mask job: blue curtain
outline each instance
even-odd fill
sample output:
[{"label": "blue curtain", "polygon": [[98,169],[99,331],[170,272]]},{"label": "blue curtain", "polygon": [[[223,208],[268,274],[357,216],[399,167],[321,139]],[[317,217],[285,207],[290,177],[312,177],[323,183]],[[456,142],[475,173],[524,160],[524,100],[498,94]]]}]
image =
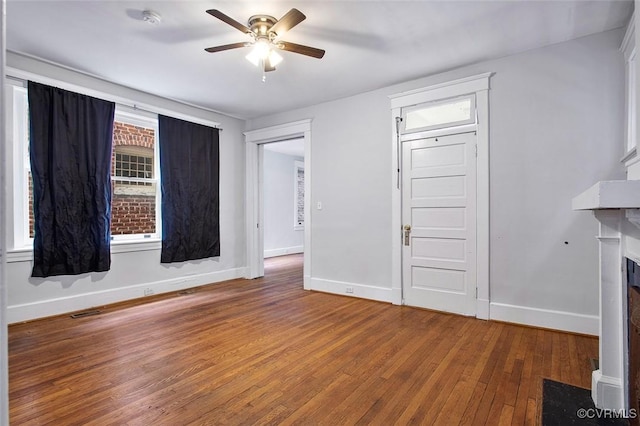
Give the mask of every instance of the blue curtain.
[{"label": "blue curtain", "polygon": [[115,104],[110,102],[29,81],[28,92],[30,131],[30,154],[33,183],[35,231],[34,240],[34,261],[32,276],[74,275],[89,272],[100,272],[110,269],[111,152]]},{"label": "blue curtain", "polygon": [[162,240],[161,263],[168,263],[220,256],[219,197],[219,130],[214,128],[160,115],[158,118],[162,199]]}]

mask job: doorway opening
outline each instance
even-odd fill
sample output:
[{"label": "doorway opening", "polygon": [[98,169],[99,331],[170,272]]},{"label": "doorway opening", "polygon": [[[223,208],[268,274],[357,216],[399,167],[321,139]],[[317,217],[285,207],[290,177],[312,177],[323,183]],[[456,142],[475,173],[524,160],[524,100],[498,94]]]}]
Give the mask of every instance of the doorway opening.
[{"label": "doorway opening", "polygon": [[[263,216],[263,246],[264,259],[270,259],[295,254],[304,254],[304,192],[305,171],[304,164],[304,138],[296,138],[290,140],[260,144],[259,149],[259,169],[262,181],[261,196]],[[265,274],[269,271],[266,267]]]},{"label": "doorway opening", "polygon": [[[311,273],[311,234],[312,218],[310,206],[311,188],[311,119],[294,122],[245,132],[246,146],[246,247],[247,265],[245,277],[251,279],[264,276],[265,242],[265,216],[264,205],[265,197],[263,168],[264,164],[265,147],[269,144],[295,140],[303,145],[304,158],[298,164],[294,163],[291,168],[292,176],[291,186],[295,185],[292,177],[296,175],[296,198],[300,192],[298,184],[302,185],[302,214],[299,214],[299,206],[296,200],[296,209],[294,214],[294,201],[286,202],[295,220],[290,225],[303,234],[303,249],[304,253],[303,270],[303,287],[308,290],[308,284]],[[304,177],[302,182],[298,182],[299,169],[304,170]]]}]

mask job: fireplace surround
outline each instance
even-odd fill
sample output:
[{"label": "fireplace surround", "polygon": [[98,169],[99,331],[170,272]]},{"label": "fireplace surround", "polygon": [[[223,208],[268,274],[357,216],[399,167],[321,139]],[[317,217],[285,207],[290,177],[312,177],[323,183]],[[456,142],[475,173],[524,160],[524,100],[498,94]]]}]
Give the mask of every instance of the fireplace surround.
[{"label": "fireplace surround", "polygon": [[572,206],[574,210],[591,210],[599,223],[598,235],[599,247],[599,369],[593,372],[591,392],[595,406],[600,409],[629,410],[629,372],[627,316],[627,298],[626,259],[630,259],[636,263],[640,263],[636,254],[629,252],[626,242],[631,238],[637,238],[637,232],[640,227],[640,180],[621,180],[617,181],[601,181],[573,199]]}]

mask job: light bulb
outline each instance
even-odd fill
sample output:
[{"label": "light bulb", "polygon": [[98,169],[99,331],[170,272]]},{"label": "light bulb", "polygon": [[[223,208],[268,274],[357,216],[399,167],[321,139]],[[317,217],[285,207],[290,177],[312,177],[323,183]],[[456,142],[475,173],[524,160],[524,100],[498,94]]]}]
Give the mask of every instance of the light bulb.
[{"label": "light bulb", "polygon": [[261,61],[263,61],[269,57],[270,49],[269,42],[263,39],[259,39],[253,46],[252,50],[246,57],[247,61],[248,60],[256,66],[260,65]]},{"label": "light bulb", "polygon": [[277,65],[283,60],[282,56],[278,54],[275,50],[271,50],[269,53],[269,62],[272,67],[274,67]]}]

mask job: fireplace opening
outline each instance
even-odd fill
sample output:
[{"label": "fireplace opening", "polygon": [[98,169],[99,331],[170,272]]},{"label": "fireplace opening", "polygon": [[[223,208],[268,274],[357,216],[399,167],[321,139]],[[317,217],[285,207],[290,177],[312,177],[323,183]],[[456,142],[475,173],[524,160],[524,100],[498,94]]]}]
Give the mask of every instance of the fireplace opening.
[{"label": "fireplace opening", "polygon": [[[628,355],[629,365],[628,371],[629,395],[629,404],[630,412],[640,413],[640,265],[627,258],[627,271],[628,315],[627,328],[628,334],[628,347],[629,351]],[[640,425],[639,416],[632,416],[629,423],[633,426]]]}]

